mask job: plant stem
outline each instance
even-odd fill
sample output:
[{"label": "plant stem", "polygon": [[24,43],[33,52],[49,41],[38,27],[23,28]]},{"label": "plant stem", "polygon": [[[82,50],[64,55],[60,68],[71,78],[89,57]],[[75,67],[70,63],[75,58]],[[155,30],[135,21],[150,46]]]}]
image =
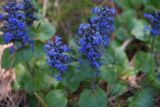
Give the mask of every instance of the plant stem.
[{"label": "plant stem", "polygon": [[42,106],[43,107],[48,107],[44,100],[35,92],[34,93],[34,94]]},{"label": "plant stem", "polygon": [[155,43],[155,38],[153,36],[151,43],[151,56],[154,57],[154,53]]},{"label": "plant stem", "polygon": [[96,89],[97,85],[97,78],[99,74],[99,72],[96,68],[96,72],[95,70],[94,75],[91,85],[91,87],[94,91]]},{"label": "plant stem", "polygon": [[15,58],[16,54],[16,50],[13,54],[10,66],[11,69],[14,65]]},{"label": "plant stem", "polygon": [[33,78],[35,74],[34,75],[34,71],[30,65],[26,60],[24,63],[32,78]]},{"label": "plant stem", "polygon": [[126,42],[125,40],[121,47],[121,49],[125,51],[126,49],[134,40],[132,37],[131,39],[127,39]]}]

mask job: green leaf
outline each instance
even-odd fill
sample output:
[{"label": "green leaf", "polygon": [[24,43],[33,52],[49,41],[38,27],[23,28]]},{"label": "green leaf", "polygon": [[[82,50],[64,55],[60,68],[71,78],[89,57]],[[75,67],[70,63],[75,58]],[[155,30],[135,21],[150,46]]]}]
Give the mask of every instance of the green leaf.
[{"label": "green leaf", "polygon": [[73,67],[70,66],[68,69],[68,70],[64,75],[66,76],[63,77],[62,84],[66,86],[67,88],[68,86],[68,90],[69,88],[71,92],[72,92],[76,91],[79,87],[81,79],[78,78],[79,75],[77,73],[75,69],[76,69],[76,65],[73,65]]},{"label": "green leaf", "polygon": [[115,59],[115,54],[114,56],[115,52],[114,50],[110,45],[107,49],[107,51],[106,49],[102,57],[102,63],[105,65],[110,65],[111,64],[112,65],[114,63]]},{"label": "green leaf", "polygon": [[30,107],[38,107],[39,105],[39,103],[35,95],[33,94],[28,94],[27,96],[29,104]]},{"label": "green leaf", "polygon": [[122,67],[123,68],[127,68],[128,66],[129,61],[128,60],[126,53],[124,52],[125,51],[120,48],[116,48],[114,49],[115,51],[115,64],[116,64]]},{"label": "green leaf", "polygon": [[90,66],[90,62],[88,60],[82,59],[81,58],[82,63],[78,66],[78,70],[74,71],[78,74],[79,77],[76,78],[79,79],[81,81],[85,80],[90,79],[93,77],[93,73],[95,72],[95,69]]},{"label": "green leaf", "polygon": [[130,0],[114,0],[115,3],[120,7],[124,9],[128,9],[131,8]]},{"label": "green leaf", "polygon": [[[72,56],[77,57],[79,57],[79,53],[78,49],[79,47],[77,43],[75,42],[78,41],[74,38],[70,38],[69,40],[69,44],[68,44],[71,50],[72,49],[71,51],[72,55]],[[76,36],[76,35],[75,34],[75,36]]]},{"label": "green leaf", "polygon": [[15,53],[11,53],[10,54],[9,49],[5,50],[5,51],[2,58],[2,67],[4,68],[15,67],[18,63],[24,61],[22,62],[27,61],[28,61],[32,58],[33,54],[33,52],[31,48],[24,48],[26,49],[19,50]]},{"label": "green leaf", "polygon": [[133,76],[137,74],[139,72],[137,70],[132,67],[128,67],[126,68],[121,71],[119,76],[128,76],[126,77],[130,76]]},{"label": "green leaf", "polygon": [[107,50],[103,56],[102,60],[104,65],[115,65],[121,67],[123,69],[128,67],[128,59],[126,54],[124,50],[118,47],[119,48],[115,47],[117,46],[111,45],[110,46]]},{"label": "green leaf", "polygon": [[30,93],[30,92],[42,90],[47,88],[51,85],[51,81],[49,81],[49,79],[48,75],[46,71],[44,72],[42,68],[42,70],[35,66],[32,68],[28,66],[25,66],[25,62],[24,64],[18,64],[16,67],[16,81],[14,85],[15,88],[18,89],[24,90]]},{"label": "green leaf", "polygon": [[40,58],[44,55],[45,55],[44,45],[45,44],[39,41],[35,41],[34,45],[35,43],[34,52],[34,58]]},{"label": "green leaf", "polygon": [[108,83],[112,84],[117,82],[118,78],[116,71],[116,69],[112,67],[110,67],[103,65],[103,67],[102,65],[100,69],[101,73],[100,74],[102,79],[106,81]]},{"label": "green leaf", "polygon": [[138,9],[141,8],[142,4],[143,6],[144,0],[131,0],[131,4],[136,8]]},{"label": "green leaf", "polygon": [[87,89],[85,90],[81,93],[79,101],[80,107],[107,107],[108,99],[107,101],[106,93],[101,89],[99,88],[95,90],[89,90]]},{"label": "green leaf", "polygon": [[36,69],[35,72],[34,70],[32,75],[33,75],[32,83],[33,81],[33,86],[34,90],[38,91],[41,90],[49,88],[49,87],[51,83],[51,81],[49,81],[49,78],[46,72],[39,69]]},{"label": "green leaf", "polygon": [[109,84],[109,86],[108,86],[110,91],[109,95],[111,96],[115,96],[120,94],[126,90],[127,89],[127,85],[117,82],[118,83],[113,84]]},{"label": "green leaf", "polygon": [[32,78],[30,74],[29,75],[29,70],[28,73],[26,68],[24,68],[26,67],[21,64],[18,64],[16,68],[15,67],[16,75],[16,80],[14,84],[14,88],[20,90],[24,90],[30,93],[31,92],[33,91],[33,87]]},{"label": "green leaf", "polygon": [[153,107],[154,105],[154,99],[152,91],[148,89],[145,89],[136,93],[135,94],[129,103],[128,107]]},{"label": "green leaf", "polygon": [[151,11],[149,12],[155,11],[160,9],[159,4],[160,6],[160,1],[156,0],[144,0],[145,2],[145,9]]},{"label": "green leaf", "polygon": [[134,22],[134,28],[133,28],[131,33],[133,34],[131,35],[134,35],[136,39],[143,41],[147,41],[149,38],[150,37],[146,35],[144,29],[145,26],[144,25],[143,21],[135,19],[133,20]]},{"label": "green leaf", "polygon": [[[121,15],[116,18],[119,20],[117,20],[119,24],[120,25],[123,25],[125,29],[129,30],[127,31],[129,32],[134,26],[134,24],[133,19],[136,14],[135,15],[136,12],[135,11],[131,9],[129,9],[125,10],[122,14],[119,14]],[[123,26],[121,26],[119,26],[121,27]],[[127,27],[126,28],[126,26],[127,26]],[[129,35],[128,34],[128,36],[129,36]]]},{"label": "green leaf", "polygon": [[2,58],[2,67],[4,68],[8,68],[12,65],[11,64],[13,58],[13,54],[11,55],[9,51],[10,50],[5,50],[3,55]]},{"label": "green leaf", "polygon": [[146,78],[145,78],[141,81],[141,85],[144,87],[149,87],[150,88],[151,87],[157,91],[160,92],[160,81],[158,76],[156,72],[152,71],[153,72],[149,72],[146,76]]},{"label": "green leaf", "polygon": [[67,98],[65,96],[63,91],[61,90],[54,90],[50,92],[49,92],[45,98],[46,102],[46,103],[48,106],[49,107],[66,107],[67,105]]},{"label": "green leaf", "polygon": [[46,20],[43,20],[36,22],[34,26],[36,26],[36,37],[35,38],[36,40],[45,41],[50,39],[54,36],[55,32],[56,31],[54,26]]},{"label": "green leaf", "polygon": [[141,51],[137,53],[135,57],[135,67],[140,71],[144,72],[145,73],[152,72],[154,70],[155,64],[154,60],[151,56],[151,54],[142,52],[143,51]]},{"label": "green leaf", "polygon": [[[126,28],[122,27],[117,27],[115,33],[116,39],[123,42],[125,40],[129,37],[130,34],[128,34],[128,30]],[[121,25],[121,24],[120,23],[120,25]]]}]

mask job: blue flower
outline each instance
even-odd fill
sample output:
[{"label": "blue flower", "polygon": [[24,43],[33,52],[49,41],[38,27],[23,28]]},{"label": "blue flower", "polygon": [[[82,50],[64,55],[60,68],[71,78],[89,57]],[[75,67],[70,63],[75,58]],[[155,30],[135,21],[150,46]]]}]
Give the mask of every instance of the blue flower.
[{"label": "blue flower", "polygon": [[[4,31],[3,38],[4,38],[4,42],[7,43],[13,42],[14,44],[14,46],[9,50],[12,52],[19,49],[20,48],[24,48],[22,47],[30,45],[32,48],[33,50],[33,42],[29,37],[27,29],[27,26],[25,21],[26,19],[26,14],[25,16],[23,9],[24,11],[24,7],[23,3],[19,2],[19,3],[14,0],[9,0],[7,4],[2,7],[2,8],[4,12],[5,13],[0,13],[0,21],[2,21],[4,25],[3,27]],[[20,47],[15,45],[18,43],[22,44],[21,45]]]},{"label": "blue flower", "polygon": [[36,17],[34,15],[35,10],[34,6],[31,1],[32,0],[23,0],[23,2],[24,8],[23,8],[25,13],[26,19],[26,24],[29,26],[33,24],[34,20],[36,20]]},{"label": "blue flower", "polygon": [[111,37],[111,34],[114,30],[114,17],[116,12],[115,9],[111,8],[103,7],[105,8],[99,8],[95,7],[97,8],[93,8],[92,13],[93,11],[93,16],[90,20],[90,23],[93,29],[96,29],[100,34],[104,40],[105,44],[105,46],[108,46],[110,35]]},{"label": "blue flower", "polygon": [[58,74],[59,75],[55,75],[54,78],[58,81],[62,81],[62,75]]},{"label": "blue flower", "polygon": [[[84,55],[90,62],[91,66],[95,68],[99,68],[100,66],[101,65],[99,60],[101,55],[100,53],[100,49],[102,46],[102,41],[103,43],[102,37],[99,32],[94,32],[96,31],[92,32],[91,30],[93,29],[91,28],[86,27],[88,24],[81,24],[79,28],[80,33],[82,30],[83,32],[79,34],[82,34],[78,36],[80,36],[80,42],[79,42],[81,47],[79,48],[81,49],[79,49],[83,57]],[[82,27],[83,25],[84,27]],[[89,34],[88,32],[89,30]]]},{"label": "blue flower", "polygon": [[63,78],[61,77],[64,73],[65,72],[66,72],[71,61],[71,56],[70,58],[67,54],[69,51],[69,49],[67,45],[63,44],[61,40],[63,40],[59,37],[57,36],[56,35],[55,40],[54,42],[50,41],[46,44],[45,44],[44,48],[46,52],[47,57],[46,61],[47,60],[48,65],[52,67],[57,68],[58,72],[59,72],[58,75],[55,76],[57,80],[61,80]]},{"label": "blue flower", "polygon": [[160,12],[154,12],[152,13],[148,13],[144,14],[144,17],[147,19],[151,26],[150,25],[149,31],[150,29],[150,34],[154,37],[160,35]]},{"label": "blue flower", "polygon": [[94,8],[92,12],[93,12],[93,17],[90,18],[89,23],[81,24],[80,25],[78,29],[78,33],[80,49],[79,50],[82,56],[86,57],[87,59],[88,60],[89,60],[91,67],[98,69],[102,64],[100,61],[101,55],[102,57],[101,51],[103,47],[107,47],[109,42],[109,37],[110,39],[111,34],[114,30],[114,20],[115,10],[111,8],[103,7],[105,8]]}]

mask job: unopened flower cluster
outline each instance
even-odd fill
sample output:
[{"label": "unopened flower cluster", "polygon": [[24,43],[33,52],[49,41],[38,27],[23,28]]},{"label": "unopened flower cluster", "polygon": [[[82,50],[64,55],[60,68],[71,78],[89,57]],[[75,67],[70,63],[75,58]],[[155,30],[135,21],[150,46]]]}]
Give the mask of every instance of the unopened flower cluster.
[{"label": "unopened flower cluster", "polygon": [[70,63],[70,57],[66,54],[70,51],[69,50],[68,46],[63,44],[61,40],[63,40],[60,37],[56,36],[55,39],[54,43],[53,41],[49,41],[44,47],[46,51],[47,57],[47,62],[49,66],[57,68],[59,73],[54,77],[58,80],[62,80],[62,75],[63,75],[65,71],[67,71],[69,63]]},{"label": "unopened flower cluster", "polygon": [[[33,41],[30,39],[27,31],[26,18],[27,17],[25,13],[24,2],[16,2],[16,0],[9,0],[6,5],[5,5],[2,7],[3,13],[0,14],[0,21],[2,21],[4,26],[3,25],[4,32],[3,36],[5,44],[6,43],[14,42],[12,43],[14,43],[14,47],[11,48],[11,51],[13,51],[17,49],[18,48],[20,48],[28,45],[32,46],[33,49]],[[16,44],[21,44],[17,46]]]},{"label": "unopened flower cluster", "polygon": [[79,45],[80,43],[80,48],[79,50],[83,57],[84,55],[89,61],[91,66],[97,69],[101,66],[101,64],[100,59],[102,55],[101,52],[101,48],[107,46],[108,46],[109,41],[111,34],[114,30],[114,20],[115,10],[111,8],[103,7],[105,8],[94,8],[93,11],[93,16],[89,21],[89,23],[81,24],[78,29],[78,35],[80,39]]},{"label": "unopened flower cluster", "polygon": [[154,13],[150,13],[146,14],[148,13],[144,14],[145,19],[146,18],[147,19],[151,26],[149,29],[150,30],[150,34],[153,36],[157,36],[160,35],[160,12],[152,12]]}]

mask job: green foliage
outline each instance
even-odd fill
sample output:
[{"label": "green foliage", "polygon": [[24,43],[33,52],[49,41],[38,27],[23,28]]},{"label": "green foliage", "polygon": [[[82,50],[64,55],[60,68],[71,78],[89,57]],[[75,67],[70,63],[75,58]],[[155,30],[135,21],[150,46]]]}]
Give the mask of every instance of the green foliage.
[{"label": "green foliage", "polygon": [[[118,100],[125,100],[127,107],[154,107],[154,100],[155,98],[154,93],[160,91],[160,83],[159,76],[160,72],[159,68],[160,64],[156,62],[159,61],[159,57],[155,56],[160,52],[160,37],[155,38],[154,50],[149,48],[152,48],[151,36],[147,30],[147,32],[143,29],[147,24],[143,16],[144,13],[156,11],[160,9],[160,0],[114,0],[111,2],[107,2],[112,0],[60,0],[58,3],[57,0],[48,0],[46,16],[42,16],[43,8],[42,0],[33,0],[35,5],[38,9],[36,14],[38,20],[34,22],[33,26],[29,28],[29,34],[34,40],[35,47],[33,52],[30,48],[21,49],[12,54],[8,50],[5,50],[2,60],[2,67],[8,69],[14,67],[16,75],[16,80],[13,86],[15,90],[22,90],[26,92],[30,107],[39,107],[40,105],[43,107],[111,107],[112,101],[116,104]],[[104,50],[102,50],[102,65],[99,70],[99,74],[97,78],[93,78],[95,71],[89,64],[90,64],[86,59],[82,58],[83,63],[79,63],[77,60],[81,57],[78,50],[79,49],[76,32],[77,32],[77,26],[82,22],[86,22],[88,19],[92,7],[99,7],[105,5],[115,7],[117,11],[117,14],[115,20],[115,31],[112,36],[109,46]],[[54,40],[54,35],[57,34],[63,34],[63,42],[68,44],[71,49],[71,53],[69,55],[73,57],[73,62],[67,71],[66,71],[62,81],[55,80],[52,75],[56,74],[57,70],[49,67],[46,63],[46,60],[44,48],[44,43],[49,40]],[[97,83],[96,86],[102,88],[91,89],[93,80]],[[126,47],[122,47],[127,40],[132,40]],[[140,87],[132,86],[134,82]],[[2,43],[3,36],[0,36],[0,42]],[[133,76],[135,80],[130,79]],[[0,29],[1,32],[4,29]],[[124,107],[120,105],[119,107]],[[153,52],[149,51],[153,50]]]},{"label": "green foliage", "polygon": [[109,84],[109,88],[110,86],[109,91],[109,96],[117,96],[124,92],[127,88],[127,85],[123,83],[116,83],[114,84]]},{"label": "green foliage", "polygon": [[145,23],[144,25],[143,21],[135,19],[134,20],[134,28],[133,28],[131,33],[133,34],[131,35],[134,35],[136,39],[143,41],[147,41],[149,38],[149,36],[147,35],[145,35],[145,31],[146,33],[145,28]]},{"label": "green foliage", "polygon": [[118,66],[123,69],[123,68],[127,68],[128,66],[128,59],[126,54],[123,49],[120,48],[115,46],[113,43],[111,46],[110,44],[110,48],[109,46],[107,50],[106,50],[102,60],[103,60],[103,63],[108,65],[111,64],[112,65],[113,64],[117,66]]},{"label": "green foliage", "polygon": [[152,91],[148,89],[144,89],[144,90],[134,93],[136,94],[132,97],[134,98],[131,98],[131,100],[128,106],[129,107],[153,107],[154,102],[153,95]]},{"label": "green foliage", "polygon": [[[146,0],[145,4],[145,6],[146,10],[151,11],[160,9],[159,4],[160,6],[160,1],[150,0]],[[145,1],[145,0],[144,0],[144,1]]]},{"label": "green foliage", "polygon": [[28,48],[24,49],[18,51],[14,53],[10,53],[9,50],[6,50],[3,55],[2,60],[2,67],[5,68],[14,67],[19,63],[23,61],[27,61],[31,60],[32,56],[33,58],[33,53],[32,49]]},{"label": "green foliage", "polygon": [[150,72],[145,76],[147,76],[143,81],[142,79],[142,83],[141,83],[143,87],[148,87],[152,88],[157,91],[159,92],[160,90],[160,81],[156,73],[154,72]]},{"label": "green foliage", "polygon": [[[36,91],[42,90],[47,88],[52,83],[48,82],[50,81],[48,76],[47,73],[42,70],[36,68],[32,69],[30,65],[26,63],[25,64],[21,65],[23,64],[19,64],[16,68],[16,73],[17,77],[15,85],[14,85],[16,89],[20,89],[20,90],[22,89],[30,93]],[[25,69],[28,68],[30,69]],[[27,66],[29,67],[26,67]]]},{"label": "green foliage", "polygon": [[145,0],[131,0],[131,2],[132,6],[136,8],[136,9],[140,9],[143,4],[144,4]]},{"label": "green foliage", "polygon": [[71,68],[71,66],[68,71],[70,73],[66,73],[62,81],[62,84],[67,87],[68,87],[68,88],[70,92],[74,92],[78,89],[80,85],[81,77],[79,77],[79,72],[74,70],[76,69],[75,68]]},{"label": "green foliage", "polygon": [[55,90],[51,91],[46,95],[45,100],[48,106],[49,107],[66,107],[67,103],[67,98],[65,96],[64,92],[61,90]]},{"label": "green foliage", "polygon": [[82,92],[80,96],[79,103],[81,107],[107,107],[107,105],[106,105],[108,102],[107,98],[104,91],[101,89],[99,88],[95,90],[89,90],[87,89]]},{"label": "green foliage", "polygon": [[114,83],[118,82],[118,77],[117,72],[115,67],[111,67],[103,66],[100,68],[101,72],[101,78],[110,84],[114,84]]},{"label": "green foliage", "polygon": [[36,40],[45,41],[50,39],[54,36],[56,29],[55,31],[55,27],[46,20],[42,20],[35,22],[34,27],[35,25],[35,27],[34,31],[35,29],[35,38]]},{"label": "green foliage", "polygon": [[114,0],[115,3],[120,7],[127,10],[127,9],[131,8],[131,5],[130,0]]},{"label": "green foliage", "polygon": [[137,71],[141,71],[145,73],[152,72],[154,69],[155,65],[153,57],[152,58],[151,54],[140,51],[140,52],[137,53],[135,57],[135,67],[139,70]]}]

